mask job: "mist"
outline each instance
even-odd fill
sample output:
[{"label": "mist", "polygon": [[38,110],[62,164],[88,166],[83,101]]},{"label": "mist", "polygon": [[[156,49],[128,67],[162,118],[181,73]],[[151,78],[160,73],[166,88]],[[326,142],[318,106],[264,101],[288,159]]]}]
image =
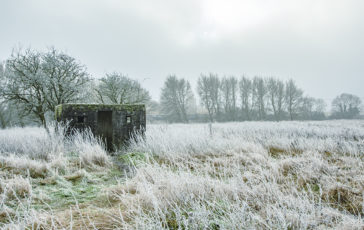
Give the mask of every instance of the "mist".
[{"label": "mist", "polygon": [[303,2],[282,0],[272,2],[268,1],[172,1],[99,1],[91,0],[57,2],[41,0],[17,0],[13,1],[2,1],[0,5],[0,25],[1,29],[0,60],[5,61],[10,55],[14,47],[30,47],[41,51],[53,46],[80,60],[87,68],[89,73],[96,78],[102,78],[107,73],[117,71],[139,81],[150,93],[154,100],[160,100],[160,92],[167,75],[172,74],[185,78],[191,82],[192,88],[196,93],[197,80],[201,73],[216,73],[220,75],[276,77],[283,80],[294,79],[308,95],[324,99],[329,104],[340,93],[352,93],[363,99],[364,67],[361,63],[364,57],[364,17],[362,13],[364,2],[356,0],[342,1],[335,0],[307,1]]}]

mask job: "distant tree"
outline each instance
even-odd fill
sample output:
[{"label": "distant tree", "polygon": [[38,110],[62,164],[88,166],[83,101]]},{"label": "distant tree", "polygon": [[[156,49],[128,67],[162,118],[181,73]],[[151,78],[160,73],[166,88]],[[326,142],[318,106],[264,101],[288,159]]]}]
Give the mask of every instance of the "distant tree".
[{"label": "distant tree", "polygon": [[100,102],[98,98],[97,92],[98,82],[99,84],[99,79],[92,79],[91,81],[87,82],[88,83],[84,85],[81,92],[80,93],[80,102],[83,103],[95,103]]},{"label": "distant tree", "polygon": [[210,122],[214,121],[213,120],[213,116],[214,112],[212,99],[211,95],[210,88],[209,80],[207,76],[202,75],[198,78],[197,87],[197,92],[200,98],[201,104],[201,105],[205,107],[208,113]]},{"label": "distant tree", "polygon": [[335,98],[332,102],[333,114],[331,115],[335,118],[353,119],[356,116],[360,114],[360,110],[361,100],[358,96],[346,93],[343,93]]},{"label": "distant tree", "polygon": [[297,87],[296,83],[291,79],[287,82],[286,83],[285,96],[285,100],[287,107],[288,112],[291,120],[294,120],[299,112],[300,106],[302,101],[303,91]]},{"label": "distant tree", "polygon": [[19,126],[24,126],[26,122],[28,125],[30,120],[26,119],[21,115],[24,115],[20,112],[23,109],[19,107],[21,106],[13,103],[13,102],[5,100],[3,95],[6,88],[6,71],[5,66],[1,61],[0,64],[0,128],[6,128],[12,126],[18,125]]},{"label": "distant tree", "polygon": [[3,101],[1,102],[0,103],[0,128],[2,128],[2,129],[10,126],[11,122],[11,113],[8,107],[8,104]]},{"label": "distant tree", "polygon": [[243,76],[240,80],[239,83],[240,97],[242,113],[243,120],[251,120],[252,116],[253,108],[255,99],[254,96],[252,86],[252,81],[248,78]]},{"label": "distant tree", "polygon": [[14,51],[6,63],[6,72],[5,77],[6,81],[3,92],[3,98],[8,101],[12,102],[22,108],[22,112],[36,116],[45,129],[48,130],[46,118],[46,112],[54,112],[54,107],[59,104],[80,101],[79,94],[83,87],[89,80],[86,68],[73,58],[64,53],[58,52],[53,48],[44,53],[28,49],[23,52],[20,50]]},{"label": "distant tree", "polygon": [[306,120],[311,120],[313,116],[314,111],[314,107],[315,99],[311,97],[302,97],[301,104],[301,106],[299,110],[299,114],[298,114],[301,119]]},{"label": "distant tree", "polygon": [[236,120],[237,104],[237,100],[238,80],[233,76],[229,77],[224,77],[221,82],[221,88],[220,86],[222,98],[222,104],[224,108],[225,116],[225,120]]},{"label": "distant tree", "polygon": [[[8,110],[7,112],[7,103],[1,97],[0,102],[0,128],[5,128],[9,125],[10,121],[10,114]],[[0,63],[0,95],[4,94],[3,93],[5,82],[5,70],[4,65],[1,61]]]},{"label": "distant tree", "polygon": [[276,120],[277,121],[281,120],[283,115],[284,109],[284,101],[285,95],[284,90],[284,83],[281,81],[272,77],[267,80],[267,88],[270,106],[272,107],[273,113]]},{"label": "distant tree", "polygon": [[147,115],[148,114],[156,114],[160,113],[160,105],[157,101],[151,100],[146,104]]},{"label": "distant tree", "polygon": [[299,111],[298,118],[304,120],[322,120],[326,118],[325,113],[326,104],[323,99],[318,99],[310,97],[303,97],[302,100]]},{"label": "distant tree", "polygon": [[201,101],[201,104],[205,107],[208,112],[210,121],[212,122],[220,112],[220,81],[217,75],[211,73],[208,75],[201,74],[201,75],[198,80],[197,91]]},{"label": "distant tree", "polygon": [[197,104],[196,99],[193,94],[192,92],[192,97],[188,100],[187,107],[187,114],[194,115],[196,115],[198,110],[198,108]]},{"label": "distant tree", "polygon": [[9,101],[4,100],[0,102],[0,128],[6,128],[14,126],[19,126],[24,127],[25,125],[34,124],[34,118],[31,114],[27,116],[23,113],[20,111],[22,111],[22,107],[10,101]]},{"label": "distant tree", "polygon": [[257,109],[258,115],[259,120],[264,120],[266,115],[266,103],[267,89],[265,80],[263,78],[255,76],[253,80],[253,86],[252,84],[254,98],[255,100],[255,105]]},{"label": "distant tree", "polygon": [[3,81],[4,76],[5,68],[4,64],[1,60],[0,63],[0,83],[2,79]]},{"label": "distant tree", "polygon": [[128,104],[139,103],[147,103],[151,99],[148,91],[142,87],[140,83],[136,80],[130,78],[123,74],[114,72],[110,74],[106,74],[106,77],[102,78],[96,88],[95,87],[97,100],[101,103]]},{"label": "distant tree", "polygon": [[3,100],[3,98],[2,98],[4,93],[6,82],[5,71],[5,67],[4,63],[0,61],[0,100]]},{"label": "distant tree", "polygon": [[191,89],[190,83],[184,79],[178,79],[175,75],[171,75],[167,77],[167,78],[162,89],[160,102],[161,104],[162,112],[168,115],[170,121],[179,122],[188,122],[187,112],[189,104],[193,97],[193,93]]},{"label": "distant tree", "polygon": [[327,105],[325,101],[322,99],[315,99],[314,105],[313,108],[314,113],[312,119],[315,120],[321,120],[326,119],[326,115],[325,114]]}]

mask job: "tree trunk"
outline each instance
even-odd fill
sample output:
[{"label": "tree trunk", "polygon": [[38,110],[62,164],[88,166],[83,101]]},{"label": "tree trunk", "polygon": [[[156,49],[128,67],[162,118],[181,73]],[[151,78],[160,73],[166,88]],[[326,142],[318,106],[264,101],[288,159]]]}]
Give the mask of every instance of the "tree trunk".
[{"label": "tree trunk", "polygon": [[38,114],[38,116],[43,126],[48,134],[50,134],[49,127],[48,129],[47,123],[46,121],[44,112],[42,112]]}]

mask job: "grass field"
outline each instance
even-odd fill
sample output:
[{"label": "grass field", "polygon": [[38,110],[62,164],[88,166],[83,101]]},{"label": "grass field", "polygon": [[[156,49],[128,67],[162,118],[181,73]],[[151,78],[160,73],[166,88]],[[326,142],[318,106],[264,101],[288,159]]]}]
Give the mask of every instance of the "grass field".
[{"label": "grass field", "polygon": [[0,228],[8,229],[202,229],[364,229],[364,126],[364,121],[342,121],[304,122],[253,122],[212,124],[211,128],[206,124],[148,125],[145,137],[137,136],[127,149],[121,150],[113,157],[107,154],[98,140],[89,133],[80,133],[65,139],[61,128],[49,135],[41,128],[14,128],[0,131]]}]

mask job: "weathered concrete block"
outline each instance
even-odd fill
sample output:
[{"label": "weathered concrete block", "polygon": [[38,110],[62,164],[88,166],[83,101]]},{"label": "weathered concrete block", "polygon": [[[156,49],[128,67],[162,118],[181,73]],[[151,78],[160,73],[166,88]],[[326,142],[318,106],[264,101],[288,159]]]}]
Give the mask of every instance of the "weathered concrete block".
[{"label": "weathered concrete block", "polygon": [[144,133],[146,126],[146,114],[145,105],[140,104],[126,105],[100,104],[62,104],[55,107],[55,117],[58,122],[69,122],[70,129],[84,130],[84,129],[88,128],[92,131],[94,135],[100,137],[106,145],[108,150],[112,151],[124,144],[130,139],[133,132],[137,132]]}]

